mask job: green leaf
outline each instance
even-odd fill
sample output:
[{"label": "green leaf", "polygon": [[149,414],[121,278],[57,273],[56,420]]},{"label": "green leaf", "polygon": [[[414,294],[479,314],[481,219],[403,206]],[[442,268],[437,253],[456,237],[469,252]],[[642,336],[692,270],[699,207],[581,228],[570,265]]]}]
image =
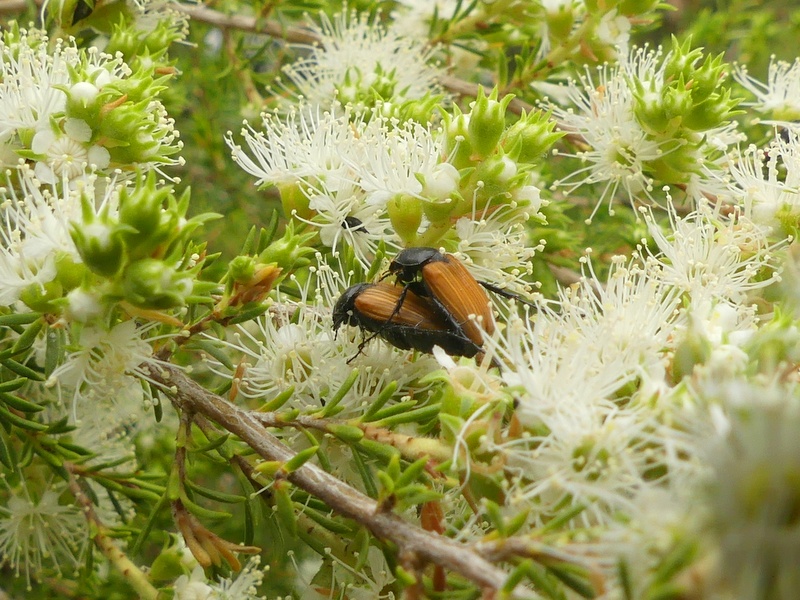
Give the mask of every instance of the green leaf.
[{"label": "green leaf", "polygon": [[22,353],[29,349],[33,344],[44,325],[43,319],[38,319],[25,328],[23,332],[12,347],[12,354],[14,355]]},{"label": "green leaf", "polygon": [[24,378],[17,378],[0,383],[0,392],[10,392],[15,391],[23,386],[27,383],[28,379]]},{"label": "green leaf", "polygon": [[4,406],[0,404],[0,418],[13,425],[22,429],[41,432],[47,430],[48,426],[39,422],[26,419],[18,416],[10,411]]},{"label": "green leaf", "polygon": [[187,479],[184,484],[196,493],[204,497],[223,503],[240,503],[245,502],[247,498],[245,496],[230,494],[215,490],[203,487]]},{"label": "green leaf", "polygon": [[199,453],[206,453],[210,451],[215,450],[223,445],[230,438],[230,434],[226,434],[216,438],[201,446],[190,448],[188,452]]},{"label": "green leaf", "polygon": [[0,327],[8,327],[22,325],[26,325],[34,322],[42,316],[41,313],[35,312],[29,313],[8,314],[0,316]]},{"label": "green leaf", "polygon": [[232,514],[228,512],[211,510],[200,505],[191,500],[184,494],[181,498],[181,501],[187,509],[195,516],[202,519],[228,519],[232,518]]},{"label": "green leaf", "polygon": [[387,402],[392,398],[396,391],[398,386],[397,381],[393,381],[386,385],[378,396],[369,406],[361,418],[362,423],[370,421],[377,412],[384,407]]},{"label": "green leaf", "polygon": [[45,380],[44,376],[40,373],[12,359],[7,359],[2,361],[2,365],[14,373],[22,377],[35,381],[43,381]]},{"label": "green leaf", "polygon": [[10,450],[7,444],[5,439],[5,435],[0,434],[0,462],[10,470],[13,471],[15,470],[15,462]]},{"label": "green leaf", "polygon": [[436,404],[427,406],[388,417],[387,417],[373,423],[377,426],[390,428],[397,425],[405,423],[410,423],[427,420],[438,415],[441,409],[440,405]]},{"label": "green leaf", "polygon": [[29,401],[23,399],[18,396],[0,391],[0,400],[12,408],[27,413],[35,413],[44,410],[44,407]]},{"label": "green leaf", "polygon": [[328,418],[341,411],[336,410],[337,407],[357,380],[359,373],[359,369],[353,369],[346,379],[339,388],[336,393],[317,414],[321,418]]}]

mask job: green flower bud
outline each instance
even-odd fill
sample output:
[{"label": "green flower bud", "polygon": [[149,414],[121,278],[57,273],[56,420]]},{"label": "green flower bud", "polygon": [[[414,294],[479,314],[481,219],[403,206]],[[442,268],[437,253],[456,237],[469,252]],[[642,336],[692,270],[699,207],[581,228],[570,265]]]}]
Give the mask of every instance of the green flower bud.
[{"label": "green flower bud", "polygon": [[103,102],[100,90],[95,84],[89,81],[80,81],[75,83],[71,87],[64,89],[67,97],[66,106],[66,113],[71,118],[76,118],[81,119],[88,123],[96,123],[100,118],[100,109]]},{"label": "green flower bud", "polygon": [[644,129],[652,134],[662,133],[668,129],[671,124],[671,117],[667,115],[662,102],[662,96],[653,90],[649,89],[645,89],[641,82],[634,81],[635,86],[634,97],[635,101],[634,108],[634,112],[639,122]]},{"label": "green flower bud", "polygon": [[64,289],[67,291],[71,290],[81,285],[88,271],[85,264],[81,263],[76,263],[71,255],[64,252],[58,254],[55,259],[56,273],[56,280],[60,282]]},{"label": "green flower bud", "polygon": [[416,238],[422,221],[423,211],[422,201],[417,198],[407,195],[398,195],[387,202],[387,211],[393,227],[398,236],[402,239],[405,244],[412,244]]},{"label": "green flower bud", "polygon": [[458,107],[454,107],[454,114],[451,116],[445,112],[444,118],[446,123],[446,154],[450,157],[449,162],[459,169],[465,168],[471,166],[473,162],[472,159],[473,149],[470,141],[469,126],[470,116],[462,114]]},{"label": "green flower bud", "polygon": [[170,186],[160,187],[156,180],[155,172],[151,171],[144,182],[140,182],[133,192],[123,189],[120,194],[119,221],[128,228],[122,236],[130,256],[135,259],[151,255],[160,245],[174,236],[178,231],[179,223],[183,215],[181,215]]},{"label": "green flower bud", "polygon": [[126,58],[136,56],[140,48],[140,33],[134,29],[123,24],[118,23],[113,26],[111,35],[105,50],[110,53],[122,53]]},{"label": "green flower bud", "polygon": [[498,92],[496,87],[488,98],[481,87],[480,88],[477,100],[473,103],[468,125],[469,139],[474,153],[481,157],[485,157],[494,152],[505,128],[505,117],[506,109],[513,96],[509,95],[505,96],[502,101],[497,101]]},{"label": "green flower bud", "polygon": [[566,40],[572,32],[575,16],[572,5],[559,4],[554,11],[545,11],[545,20],[547,24],[547,29],[553,39],[560,40]]},{"label": "green flower bud", "polygon": [[702,131],[716,127],[728,120],[737,113],[734,109],[738,103],[738,99],[732,99],[730,90],[725,89],[722,95],[716,94],[704,102],[695,104],[684,119],[684,125],[688,128],[695,131]]},{"label": "green flower bud", "polygon": [[506,130],[501,143],[507,155],[519,163],[532,163],[540,160],[543,154],[552,147],[556,141],[565,135],[563,132],[553,132],[556,124],[547,114],[540,111],[534,111],[527,114],[523,113],[519,120]]},{"label": "green flower bud", "polygon": [[174,547],[164,550],[154,559],[151,567],[148,573],[149,579],[154,582],[167,582],[175,579],[184,574],[184,568],[182,562],[182,555],[177,544]]},{"label": "green flower bud", "polygon": [[237,256],[229,263],[228,272],[229,278],[238,283],[246,283],[251,281],[255,274],[256,266],[256,262],[255,258],[246,256]]},{"label": "green flower bud", "polygon": [[158,310],[182,306],[193,288],[193,280],[184,272],[178,272],[160,260],[147,258],[134,262],[125,269],[122,287],[124,298],[133,305],[142,308]]},{"label": "green flower bud", "polygon": [[315,249],[306,245],[316,236],[316,231],[303,234],[295,234],[294,229],[294,223],[290,222],[286,228],[284,236],[280,239],[274,241],[258,256],[258,262],[264,264],[275,264],[286,272],[309,263],[309,259],[305,256],[315,253]]},{"label": "green flower bud", "polygon": [[43,284],[38,282],[30,285],[23,290],[20,295],[20,300],[33,311],[45,313],[59,313],[57,300],[61,299],[63,295],[63,287],[57,279]]},{"label": "green flower bud", "polygon": [[678,116],[683,116],[691,110],[693,103],[691,92],[685,88],[682,80],[679,80],[676,86],[668,88],[664,90],[662,105],[667,118],[671,119]]},{"label": "green flower bud", "polygon": [[451,216],[458,205],[458,200],[455,198],[451,198],[447,200],[439,202],[424,202],[423,205],[424,215],[434,224],[441,225],[445,222],[449,222]]},{"label": "green flower bud", "polygon": [[715,57],[707,56],[701,67],[695,70],[691,76],[691,90],[695,103],[701,102],[719,91],[721,82],[725,79],[725,66],[721,55]]},{"label": "green flower bud", "polygon": [[670,82],[681,77],[685,80],[691,79],[693,72],[693,66],[702,56],[702,52],[698,49],[691,50],[691,38],[687,39],[682,46],[676,37],[672,37],[672,47],[664,68],[664,77],[666,82]]},{"label": "green flower bud", "polygon": [[708,340],[701,336],[696,332],[690,331],[687,335],[676,347],[673,360],[672,370],[673,382],[678,383],[686,377],[691,376],[696,365],[704,364],[710,358],[712,349]]},{"label": "green flower bud", "polygon": [[293,183],[289,184],[282,184],[278,186],[285,217],[291,217],[296,214],[301,219],[309,220],[313,217],[315,213],[309,206],[310,201],[306,191],[305,187],[298,183]]},{"label": "green flower bud", "polygon": [[113,277],[120,269],[125,259],[125,248],[122,238],[122,229],[118,227],[98,220],[91,223],[85,223],[81,225],[73,224],[71,232],[73,240],[84,263],[91,271],[104,277]]}]

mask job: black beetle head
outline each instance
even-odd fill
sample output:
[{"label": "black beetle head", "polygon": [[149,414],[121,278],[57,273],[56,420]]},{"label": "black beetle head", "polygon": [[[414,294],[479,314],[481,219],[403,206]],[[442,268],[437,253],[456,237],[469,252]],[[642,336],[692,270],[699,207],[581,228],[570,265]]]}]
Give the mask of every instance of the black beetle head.
[{"label": "black beetle head", "polygon": [[431,262],[447,261],[446,256],[434,248],[428,247],[415,247],[402,250],[389,265],[389,272],[395,275],[400,283],[410,283],[418,279],[419,271],[427,264]]},{"label": "black beetle head", "polygon": [[358,295],[362,293],[364,289],[372,284],[362,283],[352,286],[345,290],[337,301],[332,311],[333,325],[334,331],[338,330],[341,325],[345,323],[353,325],[359,325],[355,316],[355,301]]}]

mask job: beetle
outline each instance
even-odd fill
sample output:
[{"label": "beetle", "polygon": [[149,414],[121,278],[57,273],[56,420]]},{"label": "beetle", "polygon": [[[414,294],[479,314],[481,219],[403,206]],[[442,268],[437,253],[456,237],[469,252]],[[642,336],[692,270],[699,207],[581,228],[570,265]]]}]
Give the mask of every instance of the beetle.
[{"label": "beetle", "polygon": [[342,227],[351,231],[362,231],[366,232],[366,228],[361,220],[356,217],[348,216],[344,218],[342,223]]},{"label": "beetle", "polygon": [[376,284],[362,283],[349,287],[336,302],[332,313],[334,330],[337,331],[344,324],[355,326],[374,334],[361,343],[359,350],[373,337],[379,336],[397,348],[405,350],[412,349],[431,354],[434,346],[440,346],[448,355],[474,357],[483,354],[483,349],[458,329],[434,307],[428,299],[420,296],[405,287],[381,282]]},{"label": "beetle", "polygon": [[454,329],[460,331],[477,346],[483,346],[483,331],[490,335],[494,332],[495,326],[489,299],[481,286],[496,290],[495,286],[477,281],[457,258],[451,254],[445,254],[434,248],[426,247],[418,247],[402,250],[390,264],[387,275],[395,275],[397,282],[404,286],[396,309],[401,310],[407,296],[412,293],[418,296],[430,299],[442,318],[448,320]]}]

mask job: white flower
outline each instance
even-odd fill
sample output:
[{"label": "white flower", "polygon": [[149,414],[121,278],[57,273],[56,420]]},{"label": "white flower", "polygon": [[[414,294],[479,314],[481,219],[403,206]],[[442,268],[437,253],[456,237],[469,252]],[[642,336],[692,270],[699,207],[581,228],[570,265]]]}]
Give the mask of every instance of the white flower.
[{"label": "white flower", "polygon": [[326,15],[321,14],[321,25],[312,27],[320,41],[315,46],[305,47],[309,56],[284,67],[284,73],[296,85],[298,94],[313,106],[327,106],[334,100],[346,104],[371,106],[378,99],[398,105],[407,100],[419,99],[436,90],[437,70],[428,65],[434,51],[417,39],[400,37],[396,32],[363,14],[359,16],[342,12],[331,21]]},{"label": "white flower", "polygon": [[14,178],[10,172],[6,174],[6,187],[0,189],[2,222],[0,228],[0,305],[8,306],[17,301],[24,290],[34,285],[43,286],[56,278],[56,260],[78,262],[82,261],[72,240],[69,229],[70,221],[80,215],[80,194],[74,190],[60,194],[48,186],[44,186],[28,169],[20,169]]},{"label": "white flower", "polygon": [[130,74],[130,70],[121,59],[100,53],[95,49],[84,51],[78,49],[73,39],[67,42],[58,39],[51,48],[46,37],[41,31],[33,30],[20,30],[20,37],[10,44],[0,38],[0,139],[3,143],[6,166],[16,166],[11,150],[22,150],[31,142],[30,150],[42,157],[37,161],[36,174],[42,182],[51,183],[81,176],[90,165],[103,169],[109,165],[110,155],[107,149],[91,144],[92,131],[90,123],[68,116],[67,95],[75,94],[74,99],[85,104],[95,99],[102,88]]},{"label": "white flower", "polygon": [[[611,202],[620,186],[631,200],[643,191],[649,198],[653,181],[646,168],[648,163],[661,157],[663,150],[642,128],[634,113],[634,98],[628,77],[628,69],[603,67],[597,70],[597,83],[588,69],[578,82],[571,83],[568,89],[569,97],[578,110],[549,105],[562,130],[578,136],[589,146],[588,150],[579,152],[575,156],[589,165],[575,171],[563,180],[555,182],[555,186],[566,186],[566,194],[570,193],[582,185],[600,183],[604,184],[597,207],[606,199]],[[632,68],[640,68],[635,63]]]},{"label": "white flower", "polygon": [[477,280],[493,284],[513,292],[525,294],[530,285],[522,278],[532,272],[532,260],[536,253],[542,250],[542,246],[533,246],[529,244],[527,231],[513,207],[506,205],[488,214],[463,217],[456,222],[455,231],[458,237],[457,256],[467,267]]},{"label": "white flower", "polygon": [[763,593],[765,577],[775,588],[777,598],[791,598],[800,580],[800,572],[796,567],[800,558],[800,536],[797,529],[796,514],[800,493],[797,483],[800,478],[800,448],[796,433],[800,425],[800,394],[796,382],[786,381],[782,375],[758,380],[732,379],[726,382],[711,382],[699,390],[702,400],[710,409],[717,406],[720,413],[715,418],[723,427],[697,427],[697,444],[704,449],[703,456],[712,469],[711,485],[707,486],[705,500],[709,507],[707,519],[720,553],[720,577],[734,598],[754,598]]},{"label": "white flower", "polygon": [[551,516],[564,507],[577,505],[586,507],[577,519],[585,525],[608,524],[619,511],[628,512],[633,508],[632,499],[641,489],[653,485],[647,478],[648,471],[664,461],[656,447],[663,443],[655,420],[648,410],[608,410],[601,407],[584,406],[581,410],[543,415],[540,434],[532,433],[494,446],[506,459],[506,471],[513,476],[508,504],[513,507],[536,506],[542,517]]},{"label": "white flower", "polygon": [[696,211],[680,219],[670,207],[671,235],[664,233],[651,214],[646,214],[648,228],[661,253],[656,258],[661,265],[660,280],[687,293],[694,303],[701,303],[705,300],[722,300],[734,303],[742,302],[748,292],[765,287],[779,276],[776,270],[771,278],[756,278],[763,270],[771,268],[775,260],[771,253],[776,246],[769,243],[764,229],[742,216],[725,217],[702,206]]},{"label": "white flower", "polygon": [[713,129],[694,133],[698,143],[688,144],[685,139],[664,134],[656,135],[649,131],[647,121],[640,115],[641,109],[660,111],[663,90],[670,82],[665,80],[665,65],[669,64],[672,55],[662,56],[661,52],[638,48],[624,55],[616,67],[604,66],[598,68],[596,78],[588,69],[578,82],[571,82],[565,91],[576,108],[563,108],[548,102],[547,107],[552,111],[562,130],[579,138],[589,148],[572,155],[588,165],[574,171],[553,186],[564,186],[568,194],[585,184],[602,184],[602,189],[595,210],[606,200],[610,205],[618,191],[622,190],[630,202],[648,201],[655,204],[658,199],[653,195],[655,178],[663,168],[659,161],[668,159],[668,153],[680,153],[681,164],[692,164],[693,168],[679,174],[677,182],[682,183],[689,198],[697,200],[710,195],[720,195],[726,188],[720,181],[725,165],[727,147],[744,137],[736,130],[736,123],[725,123]]},{"label": "white flower", "polygon": [[763,83],[748,74],[746,67],[738,65],[734,72],[734,78],[756,97],[756,101],[747,103],[759,112],[766,113],[775,118],[777,123],[790,127],[797,125],[793,121],[800,119],[800,57],[792,63],[777,60],[773,57],[770,62],[767,82]]},{"label": "white flower", "polygon": [[630,38],[631,24],[627,16],[619,15],[616,8],[604,14],[597,27],[596,34],[599,40],[603,43],[613,47],[617,47],[621,55],[627,54],[627,49]]},{"label": "white flower", "polygon": [[[140,328],[133,319],[116,324],[109,329],[99,324],[75,327],[76,337],[70,341],[77,349],[69,353],[63,363],[56,368],[48,380],[48,385],[57,385],[62,392],[71,392],[73,416],[77,418],[78,404],[100,406],[106,403],[113,405],[119,399],[125,398],[127,407],[133,402],[139,404],[150,401],[150,394],[144,390],[139,379],[149,380],[148,376],[141,364],[155,362],[152,345],[142,336],[156,327],[156,322]],[[114,428],[119,423],[111,423]]]},{"label": "white flower", "polygon": [[[357,151],[346,158],[356,180],[367,194],[367,202],[382,207],[395,195],[407,195],[422,198],[423,182],[442,181],[443,139],[431,132],[429,128],[414,122],[392,124],[388,120],[375,117],[360,132]],[[441,200],[438,196],[428,200]]]},{"label": "white flower", "polygon": [[126,3],[133,14],[133,25],[138,31],[151,32],[164,23],[169,25],[170,30],[180,33],[181,40],[189,34],[189,17],[184,11],[178,10],[176,0],[127,0]]},{"label": "white flower", "polygon": [[357,119],[352,123],[348,109],[332,110],[323,113],[322,109],[293,111],[285,118],[274,115],[262,114],[264,133],[258,132],[245,122],[245,127],[241,132],[253,156],[248,155],[241,147],[234,142],[230,131],[226,137],[226,141],[232,152],[233,159],[247,172],[256,177],[258,185],[269,184],[279,186],[298,184],[306,180],[323,183],[328,191],[336,191],[340,180],[347,179],[348,167],[344,158],[354,152],[353,147],[357,142],[357,132],[361,127]]},{"label": "white flower", "polygon": [[220,578],[218,582],[208,582],[201,566],[195,567],[190,576],[183,575],[178,578],[174,585],[175,600],[261,600],[265,597],[258,595],[257,589],[260,585],[268,569],[259,569],[260,558],[256,556],[252,558],[235,578]]},{"label": "white flower", "polygon": [[322,187],[309,187],[309,208],[317,213],[309,221],[295,214],[295,218],[319,229],[320,241],[336,253],[341,242],[352,248],[358,261],[367,268],[373,262],[378,243],[383,242],[391,246],[396,244],[389,220],[381,208],[367,203],[363,191],[352,183],[343,182],[336,191],[329,191]]},{"label": "white flower", "polygon": [[59,575],[66,569],[75,570],[80,567],[82,554],[86,548],[89,533],[86,522],[79,508],[74,505],[61,504],[58,499],[62,491],[55,485],[43,492],[39,498],[35,498],[23,483],[22,491],[9,490],[0,504],[0,564],[8,565],[18,578],[22,572],[31,591],[31,579],[41,580],[46,574],[46,569],[52,567]]},{"label": "white flower", "polygon": [[79,52],[73,43],[65,46],[62,41],[56,41],[52,51],[48,46],[48,39],[42,31],[33,29],[29,31],[21,30],[19,41],[10,45],[0,38],[0,140],[22,129],[37,131],[48,128],[51,116],[62,113],[66,103],[66,94],[57,86],[69,86],[68,66],[78,64]]},{"label": "white flower", "polygon": [[731,190],[735,199],[744,205],[746,211],[756,222],[774,227],[779,224],[778,216],[783,210],[795,214],[800,213],[800,133],[787,131],[787,139],[777,135],[766,151],[751,145],[730,162],[729,168],[732,179]]}]

